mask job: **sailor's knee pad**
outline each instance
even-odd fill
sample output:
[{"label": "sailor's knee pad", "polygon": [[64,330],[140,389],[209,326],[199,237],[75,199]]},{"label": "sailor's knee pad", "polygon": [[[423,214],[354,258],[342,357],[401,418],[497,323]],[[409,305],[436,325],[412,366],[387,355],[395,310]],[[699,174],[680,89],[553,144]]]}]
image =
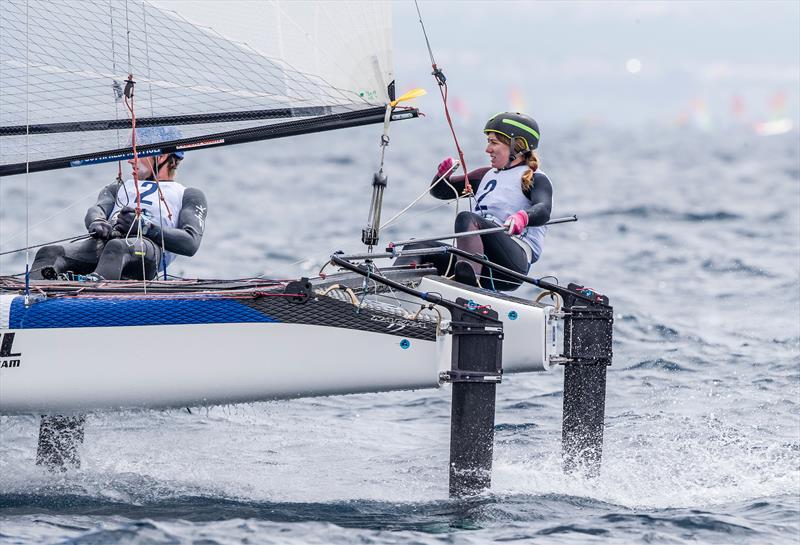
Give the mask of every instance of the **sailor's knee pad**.
[{"label": "sailor's knee pad", "polygon": [[34,261],[32,267],[31,278],[36,279],[40,279],[52,280],[56,279],[59,272],[59,259],[65,256],[65,249],[59,245],[48,245],[40,248],[35,255]]},{"label": "sailor's knee pad", "polygon": [[51,264],[55,262],[59,257],[63,257],[65,255],[65,251],[63,247],[59,245],[48,245],[40,248],[35,255],[35,261],[41,261],[48,260]]},{"label": "sailor's knee pad", "polygon": [[481,216],[478,215],[470,211],[461,211],[456,217],[454,227],[456,232],[462,232],[470,230],[475,230],[479,225],[478,221]]},{"label": "sailor's knee pad", "polygon": [[119,256],[127,254],[132,252],[132,248],[129,246],[127,241],[121,238],[111,238],[105,245],[103,249],[103,255]]}]

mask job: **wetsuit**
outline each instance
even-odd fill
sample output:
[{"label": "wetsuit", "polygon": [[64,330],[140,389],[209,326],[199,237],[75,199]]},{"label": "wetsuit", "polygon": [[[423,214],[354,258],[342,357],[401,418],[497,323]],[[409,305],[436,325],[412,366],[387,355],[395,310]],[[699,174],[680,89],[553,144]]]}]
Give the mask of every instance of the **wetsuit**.
[{"label": "wetsuit", "polygon": [[[487,259],[497,264],[526,275],[531,265],[538,260],[541,254],[546,227],[545,223],[550,219],[553,189],[551,181],[543,172],[534,172],[530,189],[524,192],[521,187],[521,177],[529,168],[524,164],[501,170],[487,168],[476,169],[468,174],[475,196],[473,210],[459,213],[455,223],[455,232],[461,232],[496,227],[503,224],[507,217],[521,209],[528,213],[528,225],[521,235],[513,237],[503,232],[481,235],[483,252]],[[482,286],[491,289],[509,291],[517,288],[521,282],[499,272],[483,267],[480,273]],[[449,185],[443,181],[436,184],[437,176],[430,190],[430,195],[440,199],[453,199],[456,195],[453,188],[461,195],[465,186],[464,175],[449,177]],[[448,265],[452,265],[450,256],[426,256],[437,268],[440,274],[448,274]]]},{"label": "wetsuit", "polygon": [[[153,181],[142,181],[139,185],[141,204],[144,217],[143,237],[138,241],[136,224],[130,231],[127,242],[124,235],[128,232],[120,215],[130,214],[130,209],[136,205],[134,181],[130,180],[123,185],[115,181],[102,189],[95,205],[89,208],[85,217],[85,226],[91,232],[92,223],[108,221],[122,237],[107,239],[91,238],[63,246],[45,246],[38,251],[32,267],[31,278],[41,279],[43,270],[50,268],[55,274],[71,271],[77,274],[87,274],[93,272],[105,279],[152,279],[157,275],[163,258],[169,263],[176,254],[191,256],[198,250],[202,239],[207,211],[207,204],[204,194],[196,188],[186,188],[174,181],[161,181],[160,185],[165,202],[159,198],[158,185]],[[162,257],[162,238],[166,254]]]}]

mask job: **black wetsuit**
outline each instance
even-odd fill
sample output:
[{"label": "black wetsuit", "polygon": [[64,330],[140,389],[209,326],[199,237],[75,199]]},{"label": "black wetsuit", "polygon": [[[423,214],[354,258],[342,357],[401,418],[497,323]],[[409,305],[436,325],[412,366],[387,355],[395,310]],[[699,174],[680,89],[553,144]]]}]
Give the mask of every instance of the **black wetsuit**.
[{"label": "black wetsuit", "polygon": [[[77,274],[88,274],[93,272],[105,279],[154,279],[158,273],[162,258],[162,235],[164,250],[186,256],[193,256],[199,248],[202,239],[207,211],[207,203],[203,192],[194,188],[186,188],[183,193],[181,209],[178,213],[176,227],[160,227],[152,224],[140,241],[134,237],[105,239],[91,238],[62,246],[56,245],[45,246],[37,252],[31,271],[31,279],[42,279],[42,270],[50,268],[55,274],[70,271]],[[120,183],[114,182],[101,190],[95,205],[89,208],[85,217],[85,225],[88,230],[94,221],[108,221],[115,206]]]},{"label": "black wetsuit", "polygon": [[[525,250],[519,243],[503,232],[481,235],[480,239],[484,254],[488,260],[522,274],[527,274],[531,262]],[[533,227],[545,225],[550,218],[553,192],[552,183],[544,173],[534,172],[530,189],[522,192],[531,205],[525,208],[528,215],[528,226]],[[480,272],[480,283],[483,287],[504,291],[511,291],[519,286],[520,282],[502,273],[483,267]],[[458,214],[455,223],[455,232],[461,232],[490,228],[498,225],[474,211],[465,211]],[[465,186],[464,175],[449,177],[449,185],[443,181],[435,183],[440,177],[434,176],[430,193],[434,197],[440,199],[452,199],[456,197],[453,187],[461,196]],[[441,275],[452,274],[455,260],[451,260],[449,255],[426,256],[425,260],[433,263]],[[473,191],[477,195],[482,181],[487,172],[494,169],[486,167],[469,172],[469,178]],[[399,258],[397,265],[419,260],[419,258]],[[438,246],[437,243],[408,245],[407,248],[415,247]],[[468,246],[466,239],[461,239],[460,244]],[[497,218],[502,222],[506,218]],[[467,246],[463,249],[470,251]],[[539,258],[534,256],[533,261]]]}]

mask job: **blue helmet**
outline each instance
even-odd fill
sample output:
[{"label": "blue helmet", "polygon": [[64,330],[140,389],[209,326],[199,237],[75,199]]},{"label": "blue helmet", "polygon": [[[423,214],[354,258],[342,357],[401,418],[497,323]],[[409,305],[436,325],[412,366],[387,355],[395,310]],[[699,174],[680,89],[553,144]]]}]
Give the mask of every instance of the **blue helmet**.
[{"label": "blue helmet", "polygon": [[[169,126],[156,126],[152,127],[136,128],[136,137],[137,145],[145,145],[178,140],[182,138],[182,133],[177,127]],[[171,153],[181,159],[185,156],[183,151],[175,151]]]}]

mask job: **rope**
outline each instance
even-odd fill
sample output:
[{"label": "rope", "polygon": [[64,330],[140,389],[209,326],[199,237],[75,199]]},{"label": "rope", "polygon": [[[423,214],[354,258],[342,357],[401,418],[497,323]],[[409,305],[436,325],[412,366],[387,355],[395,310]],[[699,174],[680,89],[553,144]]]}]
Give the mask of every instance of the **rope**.
[{"label": "rope", "polygon": [[358,305],[359,303],[358,299],[354,292],[351,288],[339,284],[335,284],[317,293],[322,296],[327,296],[331,291],[336,290],[341,290],[345,292],[349,296],[350,300],[353,305]]},{"label": "rope", "polygon": [[445,76],[443,72],[436,64],[417,0],[414,0],[419,19],[431,60],[431,65],[433,70],[432,74],[435,78],[441,94],[446,118],[454,140],[459,159],[464,168],[465,185],[464,190],[464,195],[472,198],[473,192],[472,187],[469,181],[468,170],[464,157],[464,153],[460,146],[451,118],[447,101],[448,95],[448,90]]},{"label": "rope", "polygon": [[563,297],[556,293],[551,291],[542,291],[536,298],[534,302],[536,303],[540,303],[542,299],[548,296],[554,301],[555,309],[556,313],[560,310],[563,305]]},{"label": "rope", "polygon": [[135,82],[132,74],[129,74],[124,92],[125,96],[125,104],[131,115],[131,144],[133,156],[133,177],[136,195],[136,217],[140,216],[141,212],[141,198],[139,186],[138,169],[138,154],[136,136],[136,118],[134,104],[134,90]]},{"label": "rope", "polygon": [[[134,92],[135,82],[133,79],[133,74],[129,72],[128,78],[124,91],[125,103],[131,115],[131,144],[133,155],[133,176],[136,198],[135,218],[134,222],[137,226],[136,239],[140,245],[140,250],[134,249],[134,254],[140,256],[142,265],[143,290],[146,295],[147,291],[147,281],[145,257],[146,253],[143,240],[142,225],[141,195],[140,193],[138,171],[138,154],[136,138],[136,118],[134,101],[135,91]],[[130,232],[133,227],[133,222],[125,235],[125,241],[128,246],[135,246],[136,242],[132,244],[129,241]],[[130,32],[128,29],[128,41],[130,41]],[[157,160],[153,159],[154,164],[157,164]]]},{"label": "rope", "polygon": [[408,205],[395,215],[380,226],[381,230],[390,225],[411,208],[419,201],[428,194],[431,188],[447,178],[448,175],[458,167],[459,163],[457,160],[443,175],[436,180],[432,186],[427,188]]}]

